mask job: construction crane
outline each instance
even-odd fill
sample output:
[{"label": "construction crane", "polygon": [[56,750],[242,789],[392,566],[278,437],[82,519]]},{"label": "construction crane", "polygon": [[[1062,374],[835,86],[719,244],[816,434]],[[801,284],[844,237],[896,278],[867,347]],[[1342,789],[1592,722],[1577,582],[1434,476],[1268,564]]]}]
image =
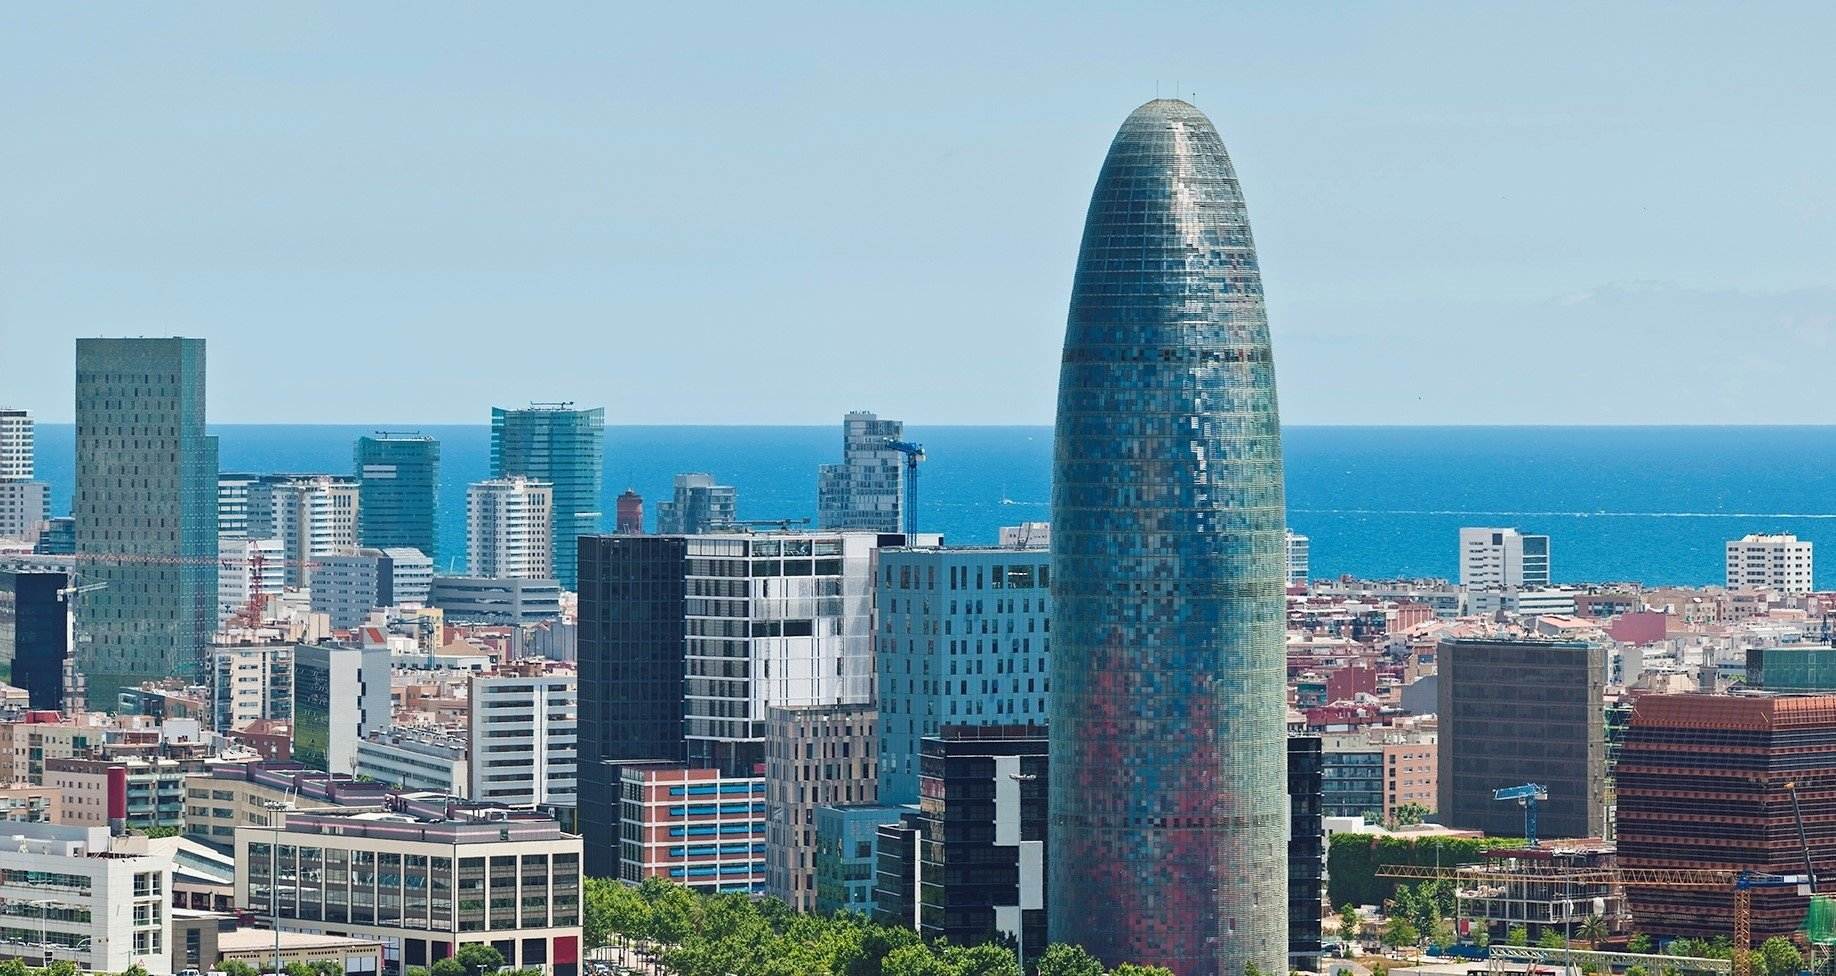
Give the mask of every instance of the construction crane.
[{"label": "construction crane", "polygon": [[885,449],[896,451],[904,455],[906,468],[903,530],[908,537],[915,536],[918,530],[917,508],[919,463],[925,459],[925,452],[921,444],[889,438],[883,445]]},{"label": "construction crane", "polygon": [[1585,868],[1544,872],[1472,866],[1452,869],[1425,865],[1383,865],[1375,873],[1378,878],[1465,881],[1496,884],[1520,883],[1618,885],[1624,888],[1647,888],[1706,891],[1732,891],[1734,912],[1732,976],[1753,976],[1751,949],[1752,891],[1763,888],[1796,887],[1800,894],[1810,894],[1810,878],[1804,875],[1782,875],[1736,870],[1673,868]]},{"label": "construction crane", "polygon": [[1524,833],[1526,845],[1531,848],[1537,848],[1537,805],[1539,801],[1548,799],[1548,792],[1545,786],[1533,783],[1514,787],[1495,789],[1493,795],[1495,801],[1517,801],[1524,810]]},{"label": "construction crane", "polygon": [[69,602],[68,598],[107,588],[108,582],[100,582],[62,588],[56,591],[56,598],[61,602]]},{"label": "construction crane", "polygon": [[1797,788],[1795,781],[1788,781],[1784,785],[1789,794],[1803,860],[1804,871],[1812,894],[1816,893],[1817,879],[1810,851]]}]

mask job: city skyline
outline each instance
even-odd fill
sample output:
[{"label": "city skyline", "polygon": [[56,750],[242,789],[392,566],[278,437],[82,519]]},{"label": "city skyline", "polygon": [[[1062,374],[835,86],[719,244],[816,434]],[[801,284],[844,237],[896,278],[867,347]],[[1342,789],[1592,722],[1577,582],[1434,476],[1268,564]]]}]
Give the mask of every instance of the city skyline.
[{"label": "city skyline", "polygon": [[[1836,198],[1817,168],[1832,142],[1818,103],[1833,68],[1814,46],[1833,14],[1817,6],[1766,14],[1631,4],[1501,10],[1182,10],[1176,36],[1141,8],[1061,18],[1025,6],[928,19],[890,10],[687,13],[570,11],[548,18],[242,10],[215,19],[177,8],[106,19],[65,8],[25,10],[0,44],[0,82],[19,93],[0,118],[28,136],[0,165],[9,234],[0,239],[9,284],[0,347],[34,365],[7,393],[47,422],[68,420],[71,335],[178,334],[210,339],[220,368],[264,383],[213,385],[209,413],[226,421],[471,422],[481,381],[506,403],[559,395],[605,405],[613,422],[818,422],[860,405],[917,423],[1045,423],[1051,412],[1051,353],[1089,165],[1039,167],[1107,136],[1111,119],[1156,92],[1190,94],[1244,143],[1239,164],[1258,187],[1265,269],[1283,297],[1271,314],[1292,423],[1836,421],[1836,408],[1807,388],[1771,383],[1767,341],[1814,355],[1831,347]],[[426,383],[325,386],[360,347],[375,362],[413,362]],[[819,351],[838,365],[821,387],[757,398],[753,374],[801,367]],[[275,370],[268,335],[289,338],[290,370]],[[1717,206],[1696,206],[1703,173],[1717,174]],[[1491,396],[1500,373],[1520,379],[1513,397]],[[669,41],[694,30],[693,62]]]}]

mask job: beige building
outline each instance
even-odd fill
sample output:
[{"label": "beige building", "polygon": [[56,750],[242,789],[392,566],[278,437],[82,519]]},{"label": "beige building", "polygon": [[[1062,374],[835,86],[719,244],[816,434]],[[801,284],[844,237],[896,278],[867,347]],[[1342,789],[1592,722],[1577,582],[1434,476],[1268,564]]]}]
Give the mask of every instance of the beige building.
[{"label": "beige building", "polygon": [[814,911],[815,901],[816,808],[829,805],[846,806],[874,803],[878,795],[876,709],[862,705],[835,705],[803,708],[771,708],[767,714],[766,761],[766,843],[767,893],[783,900],[799,911]]},{"label": "beige building", "polygon": [[276,811],[373,811],[383,809],[389,789],[384,784],[360,782],[347,775],[332,775],[287,764],[254,763],[219,767],[191,774],[186,778],[182,836],[224,849],[234,848],[237,827],[268,825]]}]

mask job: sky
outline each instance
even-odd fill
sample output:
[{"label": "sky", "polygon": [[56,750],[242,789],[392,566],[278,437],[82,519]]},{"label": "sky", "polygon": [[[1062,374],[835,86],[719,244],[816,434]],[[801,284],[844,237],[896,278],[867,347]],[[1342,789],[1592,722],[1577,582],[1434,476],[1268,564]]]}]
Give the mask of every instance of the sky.
[{"label": "sky", "polygon": [[1836,423],[1836,400],[1815,377],[1836,351],[1836,61],[1827,54],[1836,8],[1826,4],[1556,3],[884,4],[9,4],[0,20],[0,402],[69,420],[75,336],[183,334],[209,339],[209,417],[218,422],[485,423],[490,405],[565,399],[606,406],[609,424],[830,424],[859,407],[918,423],[1050,423],[1072,270],[1087,198],[1110,138],[1129,110],[1158,94],[1191,97],[1218,125],[1243,183],[1264,273],[1284,421],[1301,424]]}]

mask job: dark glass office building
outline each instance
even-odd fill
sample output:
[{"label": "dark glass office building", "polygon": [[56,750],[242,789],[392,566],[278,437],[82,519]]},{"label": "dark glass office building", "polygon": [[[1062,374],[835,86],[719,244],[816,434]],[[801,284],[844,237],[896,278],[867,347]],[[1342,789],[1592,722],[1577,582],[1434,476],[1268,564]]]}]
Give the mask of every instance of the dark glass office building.
[{"label": "dark glass office building", "polygon": [[376,548],[408,547],[418,549],[439,567],[437,501],[440,441],[421,433],[379,432],[358,438],[354,452],[354,469],[359,482],[358,535],[361,546]]},{"label": "dark glass office building", "polygon": [[1258,266],[1243,196],[1221,139],[1207,117],[1183,100],[1147,102],[1127,118],[1109,149],[1090,202],[1074,283],[1061,365],[1052,508],[1054,583],[1051,732],[1050,929],[1053,940],[1081,943],[1104,961],[1163,965],[1184,976],[1237,976],[1251,963],[1265,972],[1286,971],[1289,807],[1286,785],[1284,618],[1285,551],[1282,452],[1272,358]]},{"label": "dark glass office building", "polygon": [[68,585],[64,572],[0,571],[0,661],[9,667],[7,682],[28,692],[34,710],[61,710],[64,706],[64,665],[68,650],[67,606],[57,593]]},{"label": "dark glass office building", "polygon": [[601,497],[604,461],[604,408],[576,409],[572,403],[546,403],[518,409],[492,408],[491,453],[493,478],[523,476],[552,484],[552,549],[555,575],[565,589],[577,590],[577,539],[602,531]]},{"label": "dark glass office building", "polygon": [[1288,785],[1291,807],[1288,871],[1289,970],[1320,971],[1326,858],[1325,837],[1323,826],[1323,740],[1317,735],[1295,735],[1288,738]]}]

